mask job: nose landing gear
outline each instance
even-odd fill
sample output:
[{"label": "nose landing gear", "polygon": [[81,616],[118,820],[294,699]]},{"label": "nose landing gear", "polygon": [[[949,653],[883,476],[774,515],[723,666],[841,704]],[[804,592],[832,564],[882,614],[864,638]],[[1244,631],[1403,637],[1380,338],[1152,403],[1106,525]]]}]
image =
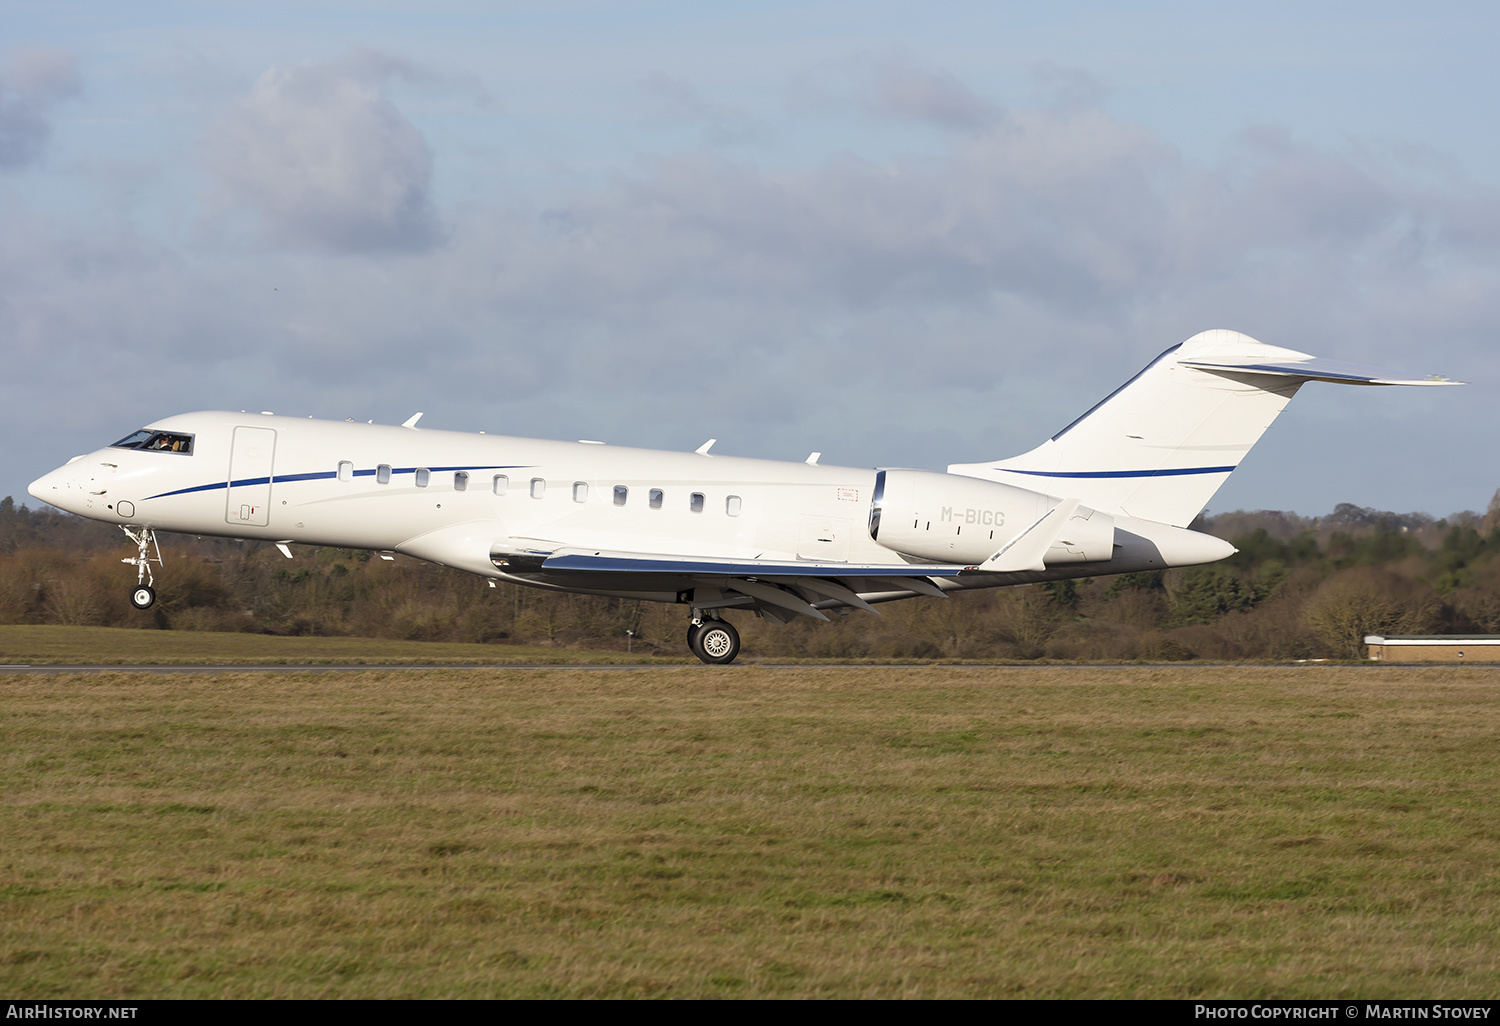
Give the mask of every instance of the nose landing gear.
[{"label": "nose landing gear", "polygon": [[153,529],[143,528],[138,531],[124,525],[120,525],[125,534],[138,546],[137,556],[121,559],[124,564],[138,566],[138,581],[130,596],[130,603],[137,609],[144,610],[149,608],[155,603],[154,578],[151,568],[151,564],[161,565],[162,560]]},{"label": "nose landing gear", "polygon": [[740,649],[740,641],[737,631],[729,622],[717,618],[705,619],[695,616],[688,629],[687,639],[689,648],[699,659],[708,664],[727,664],[734,661]]}]

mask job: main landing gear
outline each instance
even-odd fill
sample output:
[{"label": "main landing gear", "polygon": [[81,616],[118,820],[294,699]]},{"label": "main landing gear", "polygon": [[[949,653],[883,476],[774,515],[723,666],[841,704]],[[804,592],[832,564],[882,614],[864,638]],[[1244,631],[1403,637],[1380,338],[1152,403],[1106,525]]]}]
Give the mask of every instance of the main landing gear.
[{"label": "main landing gear", "polygon": [[700,615],[695,617],[688,627],[687,641],[690,651],[706,664],[727,664],[733,662],[740,650],[740,640],[736,629],[727,621],[716,618],[703,619]]},{"label": "main landing gear", "polygon": [[162,565],[161,555],[153,530],[146,528],[135,530],[128,526],[120,525],[125,534],[138,546],[138,556],[121,559],[124,564],[138,566],[138,581],[130,596],[130,602],[135,609],[144,610],[150,608],[156,600],[154,588],[154,576],[151,569],[151,564]]}]

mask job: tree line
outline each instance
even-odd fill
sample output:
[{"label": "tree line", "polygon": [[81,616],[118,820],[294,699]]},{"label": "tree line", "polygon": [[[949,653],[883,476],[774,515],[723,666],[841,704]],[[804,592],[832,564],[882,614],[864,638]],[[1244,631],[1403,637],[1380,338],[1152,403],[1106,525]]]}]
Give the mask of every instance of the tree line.
[{"label": "tree line", "polygon": [[[1328,517],[1312,518],[1278,511],[1234,512],[1199,518],[1193,527],[1229,540],[1240,552],[1225,561],[1199,567],[956,594],[948,600],[921,599],[885,604],[878,616],[858,610],[821,624],[802,618],[782,627],[731,611],[748,655],[805,657],[1082,659],[1127,660],[1361,658],[1365,634],[1500,633],[1500,497],[1499,492],[1484,515],[1464,511],[1443,519],[1340,505]],[[138,612],[126,600],[136,572],[119,561],[134,552],[117,529],[52,509],[31,510],[7,497],[0,501],[0,622],[372,637],[622,649],[669,654],[683,651],[684,607],[541,591],[480,578],[405,557],[390,562],[355,549],[299,547],[292,561],[268,544],[165,534],[157,606]]]}]

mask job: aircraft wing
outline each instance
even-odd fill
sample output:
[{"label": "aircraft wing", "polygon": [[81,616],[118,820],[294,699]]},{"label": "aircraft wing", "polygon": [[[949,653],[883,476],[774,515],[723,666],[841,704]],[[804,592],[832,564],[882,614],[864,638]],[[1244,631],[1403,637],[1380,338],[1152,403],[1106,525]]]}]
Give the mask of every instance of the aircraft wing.
[{"label": "aircraft wing", "polygon": [[777,560],[701,557],[569,549],[559,549],[542,563],[542,571],[573,570],[578,571],[740,576],[793,576],[856,577],[956,576],[967,568],[957,564],[915,564],[907,563],[867,564],[802,560]]},{"label": "aircraft wing", "polygon": [[742,607],[754,609],[779,623],[800,615],[827,620],[821,609],[845,606],[875,611],[870,603],[919,594],[946,598],[946,594],[931,578],[957,576],[968,568],[957,564],[857,563],[798,560],[688,556],[560,548],[542,560],[536,569],[545,574],[617,575],[623,581],[641,574],[674,588],[691,587],[694,592],[693,605],[701,609]]}]

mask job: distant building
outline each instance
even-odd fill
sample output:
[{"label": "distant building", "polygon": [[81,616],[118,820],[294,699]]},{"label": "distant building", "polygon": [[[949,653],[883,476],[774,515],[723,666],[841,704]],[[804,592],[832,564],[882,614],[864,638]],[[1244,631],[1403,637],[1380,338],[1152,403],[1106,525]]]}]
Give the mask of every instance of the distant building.
[{"label": "distant building", "polygon": [[1500,662],[1500,635],[1423,635],[1391,636],[1371,635],[1364,638],[1370,660],[1407,662],[1420,661],[1447,662]]}]

